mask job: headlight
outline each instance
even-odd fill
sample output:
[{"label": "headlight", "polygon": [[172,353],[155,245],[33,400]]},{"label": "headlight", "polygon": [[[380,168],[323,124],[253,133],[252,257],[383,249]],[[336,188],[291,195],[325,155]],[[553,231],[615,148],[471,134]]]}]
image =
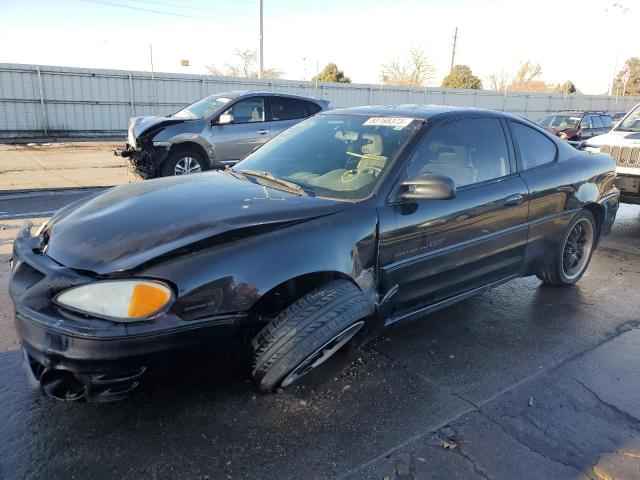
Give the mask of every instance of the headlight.
[{"label": "headlight", "polygon": [[111,281],[99,281],[82,285],[63,291],[54,298],[54,303],[77,312],[118,322],[129,322],[152,319],[165,312],[172,304],[174,297],[172,289],[163,283],[147,280],[115,280]]}]

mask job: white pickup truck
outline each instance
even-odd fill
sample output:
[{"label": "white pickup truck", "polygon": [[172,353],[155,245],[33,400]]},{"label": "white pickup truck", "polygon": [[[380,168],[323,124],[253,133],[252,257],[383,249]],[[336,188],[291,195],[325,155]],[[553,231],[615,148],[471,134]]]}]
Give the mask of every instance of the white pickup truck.
[{"label": "white pickup truck", "polygon": [[638,104],[607,134],[596,136],[580,143],[579,148],[592,152],[598,152],[610,154],[616,162],[616,168],[617,174],[616,185],[621,192],[621,202],[640,204],[640,104]]}]

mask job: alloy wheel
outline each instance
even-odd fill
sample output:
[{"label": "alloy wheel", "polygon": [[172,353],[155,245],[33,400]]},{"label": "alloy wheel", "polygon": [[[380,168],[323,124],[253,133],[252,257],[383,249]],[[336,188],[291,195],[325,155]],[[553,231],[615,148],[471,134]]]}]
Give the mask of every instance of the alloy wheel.
[{"label": "alloy wheel", "polygon": [[566,238],[563,253],[562,265],[565,276],[570,280],[576,278],[583,272],[587,265],[593,246],[594,232],[593,225],[587,218],[582,218],[574,224]]},{"label": "alloy wheel", "polygon": [[203,171],[200,164],[195,158],[187,156],[179,159],[174,169],[174,175],[182,175],[195,173]]},{"label": "alloy wheel", "polygon": [[346,328],[331,339],[320,348],[313,353],[304,360],[292,371],[287,375],[281,383],[281,387],[286,387],[294,383],[330,358],[334,354],[343,346],[357,334],[364,324],[364,321],[359,321]]}]

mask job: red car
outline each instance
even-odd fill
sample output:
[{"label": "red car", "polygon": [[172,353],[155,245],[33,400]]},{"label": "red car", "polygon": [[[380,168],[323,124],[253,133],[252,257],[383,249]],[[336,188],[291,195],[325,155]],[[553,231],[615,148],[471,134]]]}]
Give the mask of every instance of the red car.
[{"label": "red car", "polygon": [[541,126],[551,133],[565,140],[577,141],[586,139],[609,132],[613,124],[611,116],[603,112],[563,112],[546,116],[540,123]]}]

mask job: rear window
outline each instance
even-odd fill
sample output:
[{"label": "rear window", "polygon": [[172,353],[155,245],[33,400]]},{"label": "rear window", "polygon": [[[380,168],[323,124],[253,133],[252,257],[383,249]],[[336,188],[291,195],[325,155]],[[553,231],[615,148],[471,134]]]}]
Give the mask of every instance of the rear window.
[{"label": "rear window", "polygon": [[322,108],[317,104],[313,102],[307,101],[303,101],[303,104],[307,113],[308,116],[314,115],[322,110]]},{"label": "rear window", "polygon": [[291,98],[281,97],[272,97],[271,102],[272,118],[274,121],[296,119],[303,118],[307,116],[304,111],[300,100]]},{"label": "rear window", "polygon": [[554,161],[556,154],[556,147],[554,143],[543,134],[532,128],[517,122],[510,122],[512,129],[520,151],[522,163],[525,170],[537,167]]}]

